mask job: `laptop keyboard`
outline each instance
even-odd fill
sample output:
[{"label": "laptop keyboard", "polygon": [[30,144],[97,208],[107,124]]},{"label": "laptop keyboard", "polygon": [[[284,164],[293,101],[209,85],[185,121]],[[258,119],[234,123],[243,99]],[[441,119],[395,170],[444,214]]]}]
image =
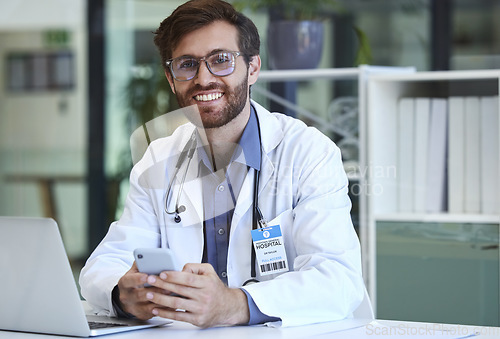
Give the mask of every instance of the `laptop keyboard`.
[{"label": "laptop keyboard", "polygon": [[106,328],[119,327],[129,326],[128,324],[118,323],[111,323],[103,322],[89,321],[88,323],[91,330]]}]

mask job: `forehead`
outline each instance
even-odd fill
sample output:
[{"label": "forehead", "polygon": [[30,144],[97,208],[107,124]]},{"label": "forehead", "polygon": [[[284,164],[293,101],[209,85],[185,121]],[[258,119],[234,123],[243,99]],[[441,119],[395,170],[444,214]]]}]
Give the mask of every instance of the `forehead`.
[{"label": "forehead", "polygon": [[208,25],[187,34],[181,39],[172,54],[173,58],[185,55],[200,57],[204,56],[215,50],[223,50],[238,51],[238,31],[236,27],[224,21],[217,21]]}]

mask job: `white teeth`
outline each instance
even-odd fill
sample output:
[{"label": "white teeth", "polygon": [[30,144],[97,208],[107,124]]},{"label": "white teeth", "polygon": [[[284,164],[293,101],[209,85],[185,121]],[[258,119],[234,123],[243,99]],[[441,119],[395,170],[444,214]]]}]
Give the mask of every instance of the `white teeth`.
[{"label": "white teeth", "polygon": [[215,100],[220,98],[221,96],[222,98],[222,93],[212,93],[208,94],[194,96],[197,101],[203,101],[205,102]]}]

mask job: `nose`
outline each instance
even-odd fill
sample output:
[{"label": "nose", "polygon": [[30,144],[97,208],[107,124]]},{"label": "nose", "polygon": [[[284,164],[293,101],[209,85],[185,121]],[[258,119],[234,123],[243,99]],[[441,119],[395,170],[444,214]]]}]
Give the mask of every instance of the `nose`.
[{"label": "nose", "polygon": [[205,60],[201,60],[200,63],[199,67],[198,72],[194,79],[195,83],[199,84],[203,86],[207,85],[213,82],[215,77],[210,71],[208,68],[207,62]]}]

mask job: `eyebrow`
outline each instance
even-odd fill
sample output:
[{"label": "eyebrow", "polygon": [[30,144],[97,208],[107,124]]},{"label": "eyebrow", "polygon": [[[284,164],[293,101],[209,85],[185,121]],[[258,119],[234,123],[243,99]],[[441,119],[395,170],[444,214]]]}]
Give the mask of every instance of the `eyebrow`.
[{"label": "eyebrow", "polygon": [[175,58],[173,59],[182,58],[192,58],[196,59],[201,58],[214,54],[222,52],[227,52],[231,50],[227,49],[224,49],[218,48],[213,50],[207,54],[203,56],[198,57],[191,55],[183,55]]}]

